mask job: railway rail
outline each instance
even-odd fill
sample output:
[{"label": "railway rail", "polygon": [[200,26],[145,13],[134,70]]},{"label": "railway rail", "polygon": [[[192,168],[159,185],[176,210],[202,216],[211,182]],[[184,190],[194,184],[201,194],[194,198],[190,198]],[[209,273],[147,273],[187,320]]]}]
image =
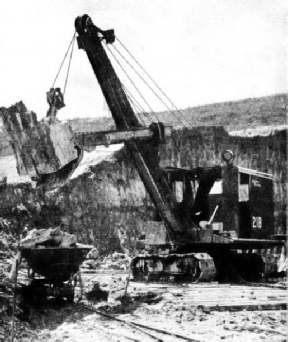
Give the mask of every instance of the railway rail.
[{"label": "railway rail", "polygon": [[[160,342],[168,341],[167,338],[171,338],[173,342],[174,341],[200,342],[200,340],[194,338],[171,332],[161,329],[149,326],[142,323],[133,321],[133,322],[113,316],[102,312],[94,308],[93,306],[85,304],[80,304],[80,306],[86,310],[93,312],[101,316],[120,323],[125,325],[125,327],[130,329],[135,334],[136,329],[138,337],[134,339],[133,337],[127,337],[128,339],[136,341],[144,341],[141,339],[139,339],[139,332],[146,337],[148,336],[152,340]],[[97,324],[96,330],[100,328]],[[106,335],[108,335],[107,333],[106,331]]]}]

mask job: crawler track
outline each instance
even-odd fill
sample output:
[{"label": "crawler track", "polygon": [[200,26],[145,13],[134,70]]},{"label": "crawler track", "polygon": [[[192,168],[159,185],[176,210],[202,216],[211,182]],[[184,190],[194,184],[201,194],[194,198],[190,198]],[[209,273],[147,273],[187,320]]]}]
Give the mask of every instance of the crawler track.
[{"label": "crawler track", "polygon": [[200,281],[213,281],[215,277],[216,271],[215,265],[213,259],[206,253],[189,253],[187,254],[174,254],[160,255],[156,254],[146,255],[140,255],[134,258],[131,265],[134,279],[138,281],[146,280],[156,282],[180,282],[187,281],[190,283],[196,283]]},{"label": "crawler track", "polygon": [[257,250],[235,249],[212,250],[207,252],[189,253],[148,254],[139,255],[134,258],[131,263],[131,268],[133,276],[136,281],[148,281],[162,283],[177,283],[186,282],[191,284],[201,282],[211,282],[215,280],[220,282],[231,283],[239,282],[254,283],[258,282],[263,283],[264,278],[266,283],[269,278],[276,280],[285,276],[284,272],[278,272],[279,262],[282,256],[283,250],[283,246],[274,246],[274,248]]}]

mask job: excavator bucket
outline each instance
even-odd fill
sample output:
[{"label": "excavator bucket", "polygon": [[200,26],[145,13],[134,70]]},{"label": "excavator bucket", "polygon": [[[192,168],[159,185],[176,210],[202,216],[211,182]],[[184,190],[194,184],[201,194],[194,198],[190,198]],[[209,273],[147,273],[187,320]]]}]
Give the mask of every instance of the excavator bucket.
[{"label": "excavator bucket", "polygon": [[4,130],[6,131],[15,156],[19,175],[28,175],[37,182],[37,186],[44,186],[48,191],[64,184],[78,165],[82,157],[81,149],[73,144],[73,133],[68,123],[64,123],[56,122],[51,124],[44,120],[38,123],[36,113],[28,111],[21,101],[7,109],[0,109]]}]

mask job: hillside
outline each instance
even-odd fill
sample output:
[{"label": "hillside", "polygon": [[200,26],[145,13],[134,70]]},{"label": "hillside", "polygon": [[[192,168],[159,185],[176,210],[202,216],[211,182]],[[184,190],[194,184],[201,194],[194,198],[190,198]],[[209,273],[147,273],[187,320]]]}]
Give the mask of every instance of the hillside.
[{"label": "hillside", "polygon": [[[283,129],[286,124],[287,109],[288,103],[288,94],[281,94],[264,97],[247,99],[243,100],[219,103],[184,109],[180,112],[174,111],[174,113],[167,111],[156,113],[159,121],[176,128],[200,126],[223,126],[230,134],[234,135],[245,136],[266,135],[276,130]],[[111,117],[78,119],[68,120],[72,128],[75,132],[80,131],[101,131],[114,129],[114,121]],[[0,156],[12,155],[12,151],[10,146],[0,124]],[[139,120],[147,125],[156,120],[155,117],[146,113],[139,115]]]},{"label": "hillside", "polygon": [[[209,126],[213,126],[217,125],[222,126],[229,132],[251,128],[257,129],[261,126],[276,126],[286,124],[286,119],[288,99],[288,94],[282,94],[265,97],[246,99],[245,100],[219,103],[196,107],[187,109],[183,111],[183,116],[182,123],[184,120],[192,126],[194,125],[201,126],[205,125]],[[171,114],[166,112],[160,113],[159,114],[160,121],[174,123],[171,119]]]},{"label": "hillside", "polygon": [[[286,119],[288,104],[288,94],[280,94],[265,97],[245,99],[245,100],[218,103],[185,109],[180,112],[174,111],[174,113],[166,111],[156,113],[159,121],[177,128],[198,126],[223,126],[229,133],[237,131],[241,134],[245,134],[243,130],[250,129],[255,129],[254,135],[263,135],[267,131],[283,128],[282,126],[286,124]],[[70,121],[73,129],[77,131],[94,128],[101,130],[105,130],[110,129],[114,126],[114,122],[112,118],[102,118],[98,119],[76,119]],[[155,115],[139,114],[140,121],[148,125],[155,119]]]}]

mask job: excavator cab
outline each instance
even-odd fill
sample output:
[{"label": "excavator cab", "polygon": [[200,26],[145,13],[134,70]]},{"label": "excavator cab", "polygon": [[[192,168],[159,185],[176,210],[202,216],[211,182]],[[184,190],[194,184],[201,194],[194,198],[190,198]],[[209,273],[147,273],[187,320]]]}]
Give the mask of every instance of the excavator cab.
[{"label": "excavator cab", "polygon": [[175,214],[183,224],[195,226],[200,226],[200,223],[208,222],[210,218],[210,211],[209,195],[211,190],[214,186],[215,182],[219,181],[222,177],[221,173],[222,171],[220,166],[215,166],[211,167],[200,167],[189,170],[180,168],[168,167],[163,170],[170,188],[174,195],[177,204]]},{"label": "excavator cab", "polygon": [[168,167],[163,170],[167,181],[177,203],[174,213],[182,225],[198,227],[200,229],[208,229],[212,230],[214,234],[235,238],[272,239],[274,234],[274,206],[273,189],[274,177],[269,174],[233,165],[233,155],[231,151],[223,151],[222,158],[224,162],[221,166],[205,167],[198,167],[190,170],[172,167]]}]

